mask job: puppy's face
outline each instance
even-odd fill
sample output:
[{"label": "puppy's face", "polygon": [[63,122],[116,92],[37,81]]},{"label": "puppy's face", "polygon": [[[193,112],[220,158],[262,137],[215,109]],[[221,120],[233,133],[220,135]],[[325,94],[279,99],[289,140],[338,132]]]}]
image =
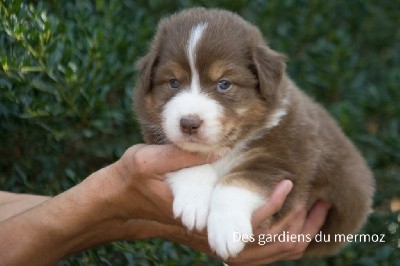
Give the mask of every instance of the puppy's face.
[{"label": "puppy's face", "polygon": [[142,125],[146,140],[153,143],[172,143],[186,150],[213,153],[229,148],[250,137],[262,128],[267,127],[274,113],[279,106],[279,88],[284,72],[283,56],[274,52],[265,46],[257,29],[230,12],[215,10],[193,9],[179,13],[161,22],[149,53],[139,62],[140,78],[136,89],[135,102],[136,112]]}]

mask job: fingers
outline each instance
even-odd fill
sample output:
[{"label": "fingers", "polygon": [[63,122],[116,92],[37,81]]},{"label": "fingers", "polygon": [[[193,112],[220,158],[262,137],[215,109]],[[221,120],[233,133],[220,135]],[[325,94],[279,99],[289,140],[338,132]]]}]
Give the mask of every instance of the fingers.
[{"label": "fingers", "polygon": [[294,184],[289,180],[282,180],[273,191],[271,196],[265,205],[259,208],[253,215],[252,220],[253,228],[257,227],[264,221],[275,213],[279,211],[284,203],[287,196],[290,192]]},{"label": "fingers", "polygon": [[330,207],[330,204],[326,202],[320,201],[318,201],[314,206],[310,212],[307,218],[303,232],[305,234],[309,234],[313,237],[316,235],[324,223],[328,212]]},{"label": "fingers", "polygon": [[274,234],[278,234],[284,231],[289,231],[293,232],[295,228],[297,231],[301,231],[304,225],[307,213],[305,208],[295,207],[294,209],[290,211],[290,213],[283,218],[277,222],[273,224],[271,228],[262,230],[261,233],[267,234],[266,233],[274,235]]},{"label": "fingers", "polygon": [[308,239],[313,239],[324,223],[330,205],[321,201],[314,206],[307,216],[307,211],[305,207],[298,206],[293,210],[282,220],[269,229],[258,230],[260,234],[276,235],[285,232],[290,235],[307,236],[303,241],[300,237],[297,241],[267,243],[263,246],[259,245],[261,243],[253,243],[256,245],[248,245],[244,251],[240,254],[239,258],[231,260],[234,262],[246,261],[247,262],[251,261],[251,263],[260,264],[270,263],[282,260],[295,260],[301,258],[304,252],[310,243]]},{"label": "fingers", "polygon": [[207,155],[197,153],[193,153],[182,150],[172,145],[147,145],[139,144],[130,148],[131,159],[136,169],[134,170],[144,173],[151,173],[161,175],[179,170],[183,168],[199,165],[211,162],[214,158]]},{"label": "fingers", "polygon": [[[310,212],[305,220],[305,224],[301,234],[310,236],[311,239],[314,239],[316,235],[320,230],[325,221],[328,211],[331,205],[322,201],[318,201],[314,206]],[[284,259],[291,260],[296,260],[302,258],[305,251],[310,243],[308,242],[300,242],[302,243],[297,243],[289,253],[289,255]]]},{"label": "fingers", "polygon": [[[259,247],[253,247],[253,250],[248,250],[246,255],[252,258],[253,262],[260,264],[271,263],[280,260],[285,259],[291,256],[296,253],[302,243],[297,243],[297,238],[293,241],[289,241],[285,240],[283,241],[277,240],[273,242],[260,244],[261,242],[254,243]],[[301,236],[303,228],[307,213],[306,208],[298,206],[287,215],[287,216],[277,223],[270,229],[262,229],[258,230],[257,234],[273,236],[277,236],[283,234]],[[267,253],[270,256],[266,256]]]}]

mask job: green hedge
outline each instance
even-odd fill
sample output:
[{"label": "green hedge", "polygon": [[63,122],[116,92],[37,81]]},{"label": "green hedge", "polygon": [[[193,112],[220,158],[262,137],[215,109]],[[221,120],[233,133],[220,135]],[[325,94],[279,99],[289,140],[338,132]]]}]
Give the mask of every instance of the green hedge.
[{"label": "green hedge", "polygon": [[[135,60],[144,53],[160,18],[184,8],[199,5],[209,7],[214,6],[233,10],[260,27],[272,47],[289,55],[288,71],[298,85],[327,107],[366,157],[375,174],[378,190],[375,199],[375,210],[363,232],[371,234],[386,233],[386,243],[362,243],[349,246],[339,255],[331,259],[281,263],[285,265],[400,265],[400,244],[399,213],[391,212],[389,207],[392,200],[400,195],[400,23],[399,1],[296,1],[292,0],[248,1],[193,1],[189,0],[173,1],[108,1],[104,0],[48,1],[20,1],[0,0],[0,188],[4,190],[54,195],[74,185],[90,173],[117,159],[126,148],[142,140],[132,110],[132,91],[136,73],[134,67]],[[60,265],[183,265],[219,263],[182,245],[160,240],[130,242],[120,242],[93,249],[73,258],[63,261]]]}]

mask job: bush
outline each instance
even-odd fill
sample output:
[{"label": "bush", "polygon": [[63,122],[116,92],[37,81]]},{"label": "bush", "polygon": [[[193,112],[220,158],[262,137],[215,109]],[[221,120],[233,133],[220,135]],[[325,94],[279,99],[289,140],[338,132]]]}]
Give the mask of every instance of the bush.
[{"label": "bush", "polygon": [[[195,1],[127,1],[84,0],[76,1],[35,1],[1,0],[0,5],[0,140],[0,185],[2,190],[55,195],[74,185],[90,173],[116,160],[128,146],[142,141],[131,109],[132,93],[136,73],[134,67],[135,60],[145,52],[159,19],[178,10],[196,5]],[[295,1],[291,0],[251,1],[204,0],[196,3],[208,7],[214,6],[233,10],[260,27],[272,47],[289,55],[288,71],[297,84],[323,104],[337,119],[347,134],[364,154],[375,174],[377,185],[374,213],[363,231],[370,234],[386,234],[386,243],[360,243],[349,246],[338,256],[323,260],[305,260],[285,264],[314,265],[394,265],[400,263],[398,245],[400,240],[399,213],[391,211],[390,203],[400,196],[400,103],[400,37],[398,7],[398,1]],[[181,245],[161,240],[119,242],[88,251],[60,263],[66,265],[106,264],[110,265],[219,264],[215,260]]]}]

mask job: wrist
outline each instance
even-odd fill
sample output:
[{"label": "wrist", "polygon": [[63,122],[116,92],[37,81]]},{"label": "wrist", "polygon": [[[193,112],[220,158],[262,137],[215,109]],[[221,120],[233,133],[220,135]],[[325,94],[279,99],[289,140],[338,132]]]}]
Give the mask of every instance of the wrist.
[{"label": "wrist", "polygon": [[120,161],[114,163],[97,171],[84,180],[80,185],[84,191],[84,193],[91,203],[92,204],[90,208],[95,215],[102,220],[113,220],[116,222],[123,223],[133,218],[140,218],[134,213],[132,213],[136,202],[130,201],[128,199],[135,199],[135,191],[130,187],[133,182],[127,180],[130,178],[122,168]]},{"label": "wrist", "polygon": [[107,189],[98,188],[93,190],[94,188],[83,182],[60,196],[60,201],[66,202],[70,205],[65,208],[67,212],[62,216],[66,216],[61,224],[55,221],[55,226],[60,231],[60,240],[64,242],[59,244],[65,248],[64,256],[70,255],[96,245],[115,240],[119,237],[113,229],[120,224],[119,220],[115,218],[113,214],[107,206]]},{"label": "wrist", "polygon": [[[108,203],[108,199],[113,192],[113,188],[104,183],[111,178],[108,166],[91,175],[81,183],[48,201],[42,207],[42,215],[38,215],[46,218],[46,223],[41,229],[48,232],[49,238],[43,240],[43,246],[53,246],[58,248],[56,260],[76,253],[88,248],[110,241],[120,239],[118,233],[115,229],[121,224],[120,220],[116,218]],[[40,233],[39,237],[44,234]]]}]

